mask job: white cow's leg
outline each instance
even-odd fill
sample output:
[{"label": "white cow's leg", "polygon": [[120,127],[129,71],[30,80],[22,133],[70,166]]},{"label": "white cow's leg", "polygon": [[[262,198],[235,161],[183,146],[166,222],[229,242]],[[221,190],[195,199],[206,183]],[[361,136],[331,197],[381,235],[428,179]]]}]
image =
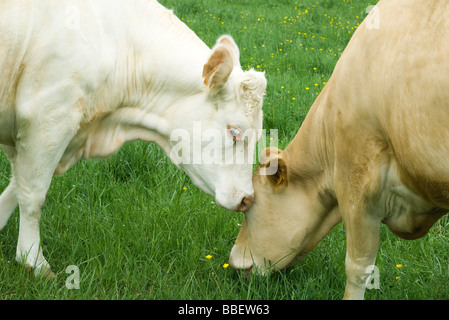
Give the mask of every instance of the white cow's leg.
[{"label": "white cow's leg", "polygon": [[[49,129],[42,136],[39,131],[33,130],[33,135],[29,137],[25,143],[22,143],[18,150],[14,173],[16,182],[16,194],[19,205],[20,213],[20,223],[16,257],[17,261],[34,270],[35,275],[48,275],[51,273],[49,265],[43,255],[41,245],[39,227],[42,209],[45,202],[47,192],[55,170],[67,146],[74,134],[73,130],[63,130],[59,127],[58,133],[49,134],[52,136],[52,141],[48,145]],[[73,128],[72,123],[67,123],[67,128]]]},{"label": "white cow's leg", "polygon": [[20,263],[24,264],[28,269],[33,269],[36,275],[49,275],[51,271],[48,263],[44,257],[42,251],[40,240],[39,226],[41,213],[41,208],[44,202],[44,197],[41,190],[39,193],[35,191],[31,192],[23,192],[19,201],[20,205],[20,222],[19,235],[16,256],[16,260]]},{"label": "white cow's leg", "polygon": [[[17,154],[13,174],[16,186],[15,191],[20,211],[20,222],[16,256],[16,260],[34,271],[35,275],[51,275],[50,267],[42,252],[39,228],[41,213],[54,172],[61,158],[69,143],[79,128],[80,114],[66,104],[59,104],[54,101],[48,106],[51,97],[45,96],[47,113],[43,111],[22,118],[18,117],[18,130],[16,146]],[[26,110],[38,110],[40,104],[35,102],[32,106],[24,106]],[[57,97],[68,97],[61,94]]]},{"label": "white cow's leg", "polygon": [[16,195],[18,200],[20,211],[20,219],[19,234],[16,255],[16,260],[20,263],[24,264],[28,269],[33,269],[36,275],[46,275],[50,274],[50,267],[43,255],[41,245],[39,227],[42,208],[44,204],[46,196],[52,177],[55,165],[50,166],[38,157],[32,158],[30,152],[24,151],[24,154],[19,153],[16,166]]},{"label": "white cow's leg", "polygon": [[[15,180],[13,175],[10,181],[9,185],[3,192],[0,197],[0,230],[2,230],[11,216],[18,204],[16,195],[15,194]],[[14,170],[15,159],[17,154],[15,148],[7,146],[1,146],[4,152],[8,158],[10,162],[12,171]]]},{"label": "white cow's leg", "polygon": [[15,182],[14,178],[12,178],[7,188],[3,192],[0,197],[0,231],[4,228],[11,215],[17,207],[18,203],[17,198],[15,194]]},{"label": "white cow's leg", "polygon": [[35,275],[48,275],[51,273],[49,265],[43,255],[41,245],[39,227],[42,209],[45,202],[47,192],[49,187],[56,167],[69,141],[68,135],[62,133],[59,143],[53,144],[53,148],[46,148],[46,144],[42,143],[37,132],[34,136],[38,139],[29,139],[30,143],[28,142],[19,149],[15,168],[16,190],[16,194],[19,205],[20,213],[20,220],[19,233],[16,256],[17,261],[34,270]]},{"label": "white cow's leg", "polygon": [[358,211],[351,214],[346,213],[343,219],[345,226],[347,241],[347,249],[345,265],[347,278],[344,299],[363,299],[367,284],[373,281],[379,281],[379,279],[371,279],[375,261],[379,245],[380,229],[380,221],[376,217],[372,217],[367,213]]}]

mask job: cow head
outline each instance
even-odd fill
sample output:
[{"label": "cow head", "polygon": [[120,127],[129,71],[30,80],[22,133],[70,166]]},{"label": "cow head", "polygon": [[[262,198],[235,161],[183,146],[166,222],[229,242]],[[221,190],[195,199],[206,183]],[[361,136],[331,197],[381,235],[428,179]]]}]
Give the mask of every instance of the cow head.
[{"label": "cow head", "polygon": [[314,181],[308,180],[307,174],[295,172],[289,156],[280,150],[273,148],[268,148],[253,176],[253,182],[255,193],[255,203],[246,213],[238,237],[230,255],[230,263],[233,268],[248,270],[252,269],[262,273],[275,269],[283,269],[295,263],[305,257],[306,253],[312,250],[317,244],[340,220],[338,210],[331,194],[319,193]]},{"label": "cow head", "polygon": [[203,88],[201,92],[184,100],[185,110],[190,110],[191,122],[181,119],[180,130],[174,130],[171,135],[171,147],[170,156],[173,161],[190,176],[194,184],[207,193],[215,197],[217,204],[227,209],[235,211],[243,211],[249,208],[253,201],[252,175],[255,146],[260,136],[262,127],[262,102],[267,83],[263,73],[252,70],[244,72],[240,66],[239,57],[239,50],[233,39],[228,36],[223,36],[217,42],[204,65],[202,74]]}]

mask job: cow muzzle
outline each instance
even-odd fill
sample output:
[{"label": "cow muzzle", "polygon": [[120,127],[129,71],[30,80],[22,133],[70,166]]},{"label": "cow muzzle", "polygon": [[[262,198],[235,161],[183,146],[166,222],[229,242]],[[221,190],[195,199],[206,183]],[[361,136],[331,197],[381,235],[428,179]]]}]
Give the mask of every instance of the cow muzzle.
[{"label": "cow muzzle", "polygon": [[249,248],[238,246],[240,245],[234,245],[231,251],[229,258],[229,263],[232,268],[237,269],[246,270],[249,272],[252,270],[253,266],[253,260],[251,256],[250,250],[247,249]]},{"label": "cow muzzle", "polygon": [[237,212],[244,212],[248,210],[252,206],[254,202],[254,194],[235,192],[233,193],[225,193],[219,194],[217,193],[215,198],[218,205],[226,209]]},{"label": "cow muzzle", "polygon": [[252,205],[254,202],[254,195],[250,195],[243,197],[243,198],[240,204],[237,206],[235,211],[240,212],[244,212],[248,210]]}]

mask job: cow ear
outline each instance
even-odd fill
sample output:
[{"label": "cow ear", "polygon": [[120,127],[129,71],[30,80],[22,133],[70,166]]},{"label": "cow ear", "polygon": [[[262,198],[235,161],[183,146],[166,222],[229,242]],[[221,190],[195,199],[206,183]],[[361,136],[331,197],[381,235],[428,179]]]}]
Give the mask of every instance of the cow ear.
[{"label": "cow ear", "polygon": [[270,186],[273,190],[278,191],[282,190],[288,186],[288,170],[287,165],[281,154],[281,150],[274,148],[267,148],[264,152],[267,158],[263,159],[263,156],[260,163],[261,169],[261,175],[264,175]]},{"label": "cow ear", "polygon": [[276,159],[270,160],[269,165],[273,165],[275,167],[277,161],[277,167],[274,173],[275,174],[268,175],[266,176],[273,190],[281,190],[288,186],[288,174],[287,170],[288,170],[284,159],[280,157],[279,157],[274,158]]},{"label": "cow ear", "polygon": [[233,38],[229,35],[223,35],[225,36],[221,36],[217,41],[217,44],[221,44],[225,46],[229,51],[231,54],[233,61],[234,66],[239,66],[240,64],[240,54],[239,49],[236,43]]},{"label": "cow ear", "polygon": [[233,57],[230,51],[225,44],[219,44],[214,47],[212,54],[208,61],[204,66],[203,71],[204,84],[211,89],[216,90],[220,90],[226,83],[232,71],[234,66]]}]

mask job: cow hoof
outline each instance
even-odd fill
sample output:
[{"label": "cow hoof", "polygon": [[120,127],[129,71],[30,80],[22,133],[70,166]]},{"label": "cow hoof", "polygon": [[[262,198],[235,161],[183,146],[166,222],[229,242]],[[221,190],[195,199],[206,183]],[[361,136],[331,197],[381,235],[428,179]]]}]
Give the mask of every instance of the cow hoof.
[{"label": "cow hoof", "polygon": [[49,267],[42,276],[43,279],[47,279],[49,280],[56,279],[56,276],[54,272],[53,273]]},{"label": "cow hoof", "polygon": [[51,269],[49,266],[42,268],[39,270],[35,268],[28,264],[27,265],[26,263],[25,268],[29,273],[33,273],[36,278],[49,279],[55,279],[56,277],[55,273],[51,271]]}]

